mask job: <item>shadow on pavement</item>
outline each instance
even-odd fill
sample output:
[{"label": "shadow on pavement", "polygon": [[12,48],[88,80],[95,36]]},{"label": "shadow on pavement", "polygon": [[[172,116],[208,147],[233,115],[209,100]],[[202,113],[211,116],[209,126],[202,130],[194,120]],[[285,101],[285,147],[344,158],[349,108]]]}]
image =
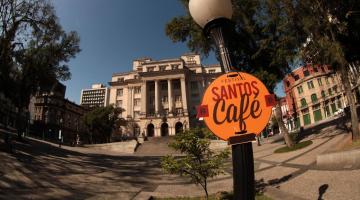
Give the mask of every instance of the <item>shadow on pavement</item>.
[{"label": "shadow on pavement", "polygon": [[[43,143],[31,140],[26,143],[14,142],[15,151],[13,154],[3,151],[5,143],[0,139],[0,200],[8,195],[15,194],[17,198],[24,199],[82,199],[91,197],[102,193],[113,192],[121,192],[135,193],[135,188],[151,191],[155,190],[157,186],[156,180],[160,182],[163,175],[160,165],[161,161],[161,157],[152,157],[114,156],[99,154],[86,154],[59,148]],[[179,181],[179,178],[170,176],[165,180],[174,181]],[[0,137],[4,137],[1,132]]]},{"label": "shadow on pavement", "polygon": [[330,186],[328,184],[324,184],[320,186],[319,189],[319,195],[318,200],[323,200],[323,198],[322,197],[328,188]]}]

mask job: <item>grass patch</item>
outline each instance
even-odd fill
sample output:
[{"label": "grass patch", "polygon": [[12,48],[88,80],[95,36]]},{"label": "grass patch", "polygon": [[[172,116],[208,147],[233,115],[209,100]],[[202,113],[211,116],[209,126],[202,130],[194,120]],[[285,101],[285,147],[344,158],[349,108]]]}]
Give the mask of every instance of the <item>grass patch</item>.
[{"label": "grass patch", "polygon": [[[222,192],[223,193],[219,193],[212,195],[209,196],[209,200],[231,200],[233,199],[233,195],[232,193]],[[168,198],[159,198],[153,197],[150,199],[155,200],[205,200],[205,197],[186,197]],[[262,194],[256,194],[256,200],[272,200],[272,199]]]},{"label": "grass patch", "polygon": [[291,148],[287,147],[287,146],[279,148],[274,151],[274,153],[284,153],[293,151],[304,148],[312,144],[313,142],[310,140],[306,141],[304,141],[296,144]]}]

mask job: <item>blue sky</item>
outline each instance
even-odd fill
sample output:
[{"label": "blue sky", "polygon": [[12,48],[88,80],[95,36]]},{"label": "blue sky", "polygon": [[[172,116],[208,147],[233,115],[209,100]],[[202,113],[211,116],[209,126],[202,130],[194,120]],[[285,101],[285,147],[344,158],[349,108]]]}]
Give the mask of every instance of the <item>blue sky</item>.
[{"label": "blue sky", "polygon": [[[66,96],[69,100],[79,103],[81,89],[90,88],[92,83],[106,83],[111,80],[111,75],[116,72],[122,72],[131,70],[132,66],[132,60],[137,58],[146,56],[155,59],[176,58],[189,51],[184,43],[173,43],[165,34],[165,24],[174,17],[182,15],[184,12],[182,5],[176,0],[66,0],[52,0],[61,24],[66,31],[74,30],[78,32],[81,40],[80,45],[82,51],[73,59],[69,63],[72,76],[71,80],[64,82],[67,87]],[[218,63],[213,54],[208,58],[203,58],[203,64],[213,64]],[[282,91],[276,93],[283,95]]]}]

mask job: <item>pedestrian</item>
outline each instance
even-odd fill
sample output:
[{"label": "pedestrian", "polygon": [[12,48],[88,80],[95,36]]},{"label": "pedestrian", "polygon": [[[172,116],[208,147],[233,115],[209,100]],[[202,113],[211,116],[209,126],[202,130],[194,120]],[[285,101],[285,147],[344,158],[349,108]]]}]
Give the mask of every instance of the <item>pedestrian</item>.
[{"label": "pedestrian", "polygon": [[262,136],[260,135],[261,133],[256,136],[257,141],[257,145],[260,146],[261,146],[260,137]]}]

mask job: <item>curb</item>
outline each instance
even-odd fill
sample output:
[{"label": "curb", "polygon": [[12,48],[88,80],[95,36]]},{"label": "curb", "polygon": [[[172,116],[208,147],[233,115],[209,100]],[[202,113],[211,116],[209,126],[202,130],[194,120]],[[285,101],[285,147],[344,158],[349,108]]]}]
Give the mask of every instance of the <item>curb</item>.
[{"label": "curb", "polygon": [[319,155],[318,155],[316,159],[317,166],[322,167],[344,165],[353,165],[360,164],[360,149],[356,149],[356,150],[345,151],[341,152],[330,153]]}]

